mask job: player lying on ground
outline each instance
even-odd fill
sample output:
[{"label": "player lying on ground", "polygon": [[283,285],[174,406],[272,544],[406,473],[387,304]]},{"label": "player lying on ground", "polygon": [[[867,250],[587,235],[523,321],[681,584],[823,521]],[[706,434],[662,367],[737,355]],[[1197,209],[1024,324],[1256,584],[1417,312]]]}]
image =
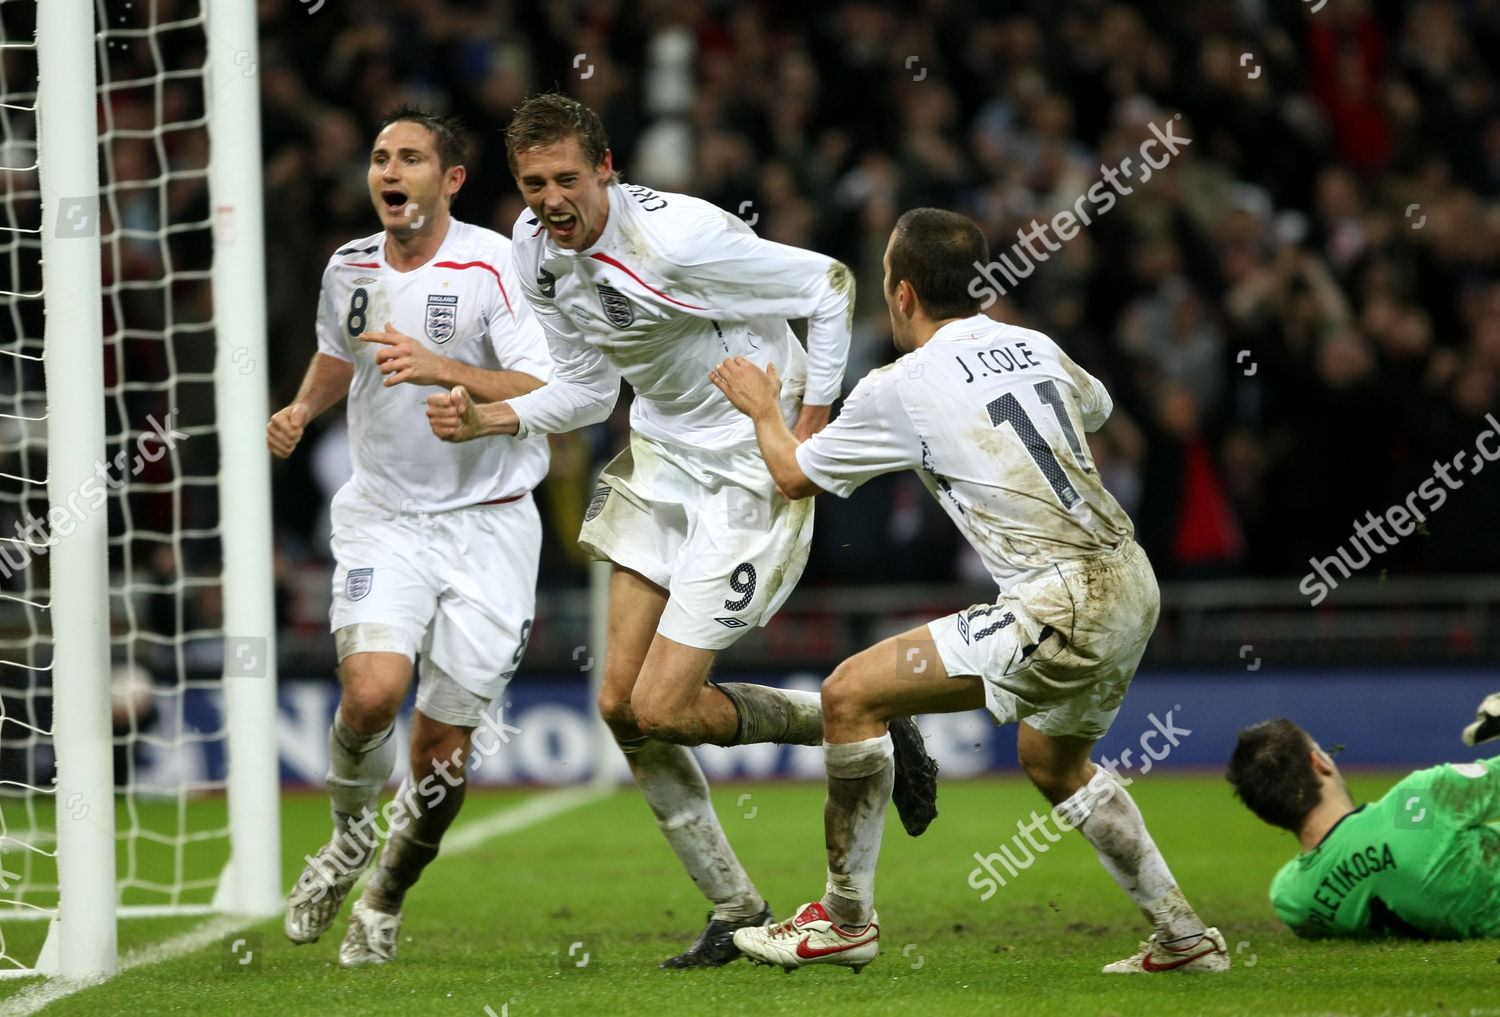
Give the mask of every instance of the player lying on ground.
[{"label": "player lying on ground", "polygon": [[[825,256],[759,239],[739,218],[697,198],[618,183],[599,117],[575,100],[551,93],[530,99],[517,110],[506,133],[510,166],[528,206],[513,230],[516,270],[547,335],[558,369],[555,381],[523,397],[476,407],[463,387],[429,401],[434,433],[461,441],[483,434],[534,435],[571,430],[607,419],[624,376],[634,389],[629,447],[605,468],[581,529],[580,545],[613,564],[605,677],[598,705],[664,835],[713,908],[707,927],[687,951],[664,962],[665,967],[717,966],[737,958],[733,930],[772,922],[771,912],[731,849],[714,811],[703,773],[687,745],[756,743],[821,744],[823,723],[817,695],[742,683],[707,683],[715,656],[753,625],[764,625],[787,597],[805,565],[812,528],[812,502],[778,500],[749,424],[710,384],[707,371],[726,354],[782,363],[790,382],[775,410],[807,437],[823,426],[840,386],[848,346],[853,284],[845,266]],[[935,770],[914,723],[896,731],[911,778],[898,781],[895,799],[910,832],[919,833],[935,814]],[[786,318],[808,318],[808,349],[804,353]]]},{"label": "player lying on ground", "polygon": [[917,208],[898,219],[885,255],[885,292],[900,360],[863,378],[833,425],[800,444],[777,413],[779,378],[743,357],[728,358],[716,371],[714,381],[752,420],[770,472],[789,498],[829,491],[843,497],[877,474],[915,470],[981,557],[1001,592],[994,604],[978,605],[878,644],[841,663],[822,686],[829,791],[825,811],[828,892],[782,925],[737,931],[734,943],[751,958],[788,967],[827,962],[860,968],[877,956],[879,932],[873,886],[892,772],[888,723],[915,714],[988,708],[998,723],[1017,722],[1020,763],[1066,828],[1078,828],[1156,931],[1136,955],[1103,968],[1106,972],[1223,971],[1230,965],[1222,936],[1199,919],[1178,888],[1126,788],[1088,757],[1115,717],[1158,617],[1157,583],[1126,514],[1102,485],[1081,436],[1104,422],[1112,404],[1102,385],[1076,365],[1045,335],[984,318],[969,288],[973,264],[987,263],[987,246],[977,226],[963,215]]},{"label": "player lying on ground", "polygon": [[1260,819],[1296,834],[1304,850],[1275,875],[1269,892],[1277,914],[1301,937],[1365,937],[1389,934],[1427,938],[1500,937],[1500,829],[1488,822],[1500,816],[1500,758],[1421,769],[1400,781],[1377,802],[1356,806],[1336,765],[1307,732],[1288,719],[1278,717],[1242,730],[1226,774],[1237,794]]},{"label": "player lying on ground", "polygon": [[1500,693],[1493,693],[1484,699],[1478,708],[1475,721],[1466,727],[1462,733],[1462,739],[1466,745],[1474,746],[1500,737]]},{"label": "player lying on ground", "polygon": [[295,401],[272,417],[267,444],[279,458],[291,455],[309,421],[347,395],[353,475],[332,502],[334,570],[331,619],[343,691],[329,737],[333,838],[311,858],[288,899],[284,929],[293,943],[313,943],[333,923],[343,899],[375,854],[379,797],[397,761],[393,727],[420,652],[421,670],[410,743],[411,773],[384,814],[389,836],[377,870],[354,906],[339,961],[346,966],[390,961],[396,954],[403,900],[461,807],[472,734],[490,701],[499,695],[521,659],[532,622],[542,527],[530,493],[547,471],[549,455],[545,438],[506,439],[462,448],[440,441],[430,431],[417,387],[464,385],[492,400],[535,390],[551,377],[552,367],[541,331],[512,274],[509,242],[497,233],[452,219],[449,205],[465,179],[459,125],[417,110],[402,110],[388,117],[373,146],[367,184],[384,232],[351,243],[333,255],[324,274],[317,321],[318,349]]}]

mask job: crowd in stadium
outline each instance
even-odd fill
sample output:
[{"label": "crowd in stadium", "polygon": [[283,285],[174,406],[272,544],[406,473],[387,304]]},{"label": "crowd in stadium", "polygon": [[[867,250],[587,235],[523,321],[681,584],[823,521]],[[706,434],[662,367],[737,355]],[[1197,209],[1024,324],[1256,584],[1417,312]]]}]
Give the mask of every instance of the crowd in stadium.
[{"label": "crowd in stadium", "polygon": [[[926,3],[920,5],[663,2],[526,5],[490,0],[262,6],[263,128],[275,406],[290,395],[312,346],[317,279],[332,249],[375,228],[364,183],[369,141],[380,113],[406,100],[460,113],[473,131],[468,175],[455,215],[508,233],[522,205],[505,165],[502,134],[509,112],[526,94],[559,88],[600,110],[625,180],[700,195],[750,220],[762,236],[834,255],[856,271],[860,294],[848,382],[894,354],[880,288],[880,253],[896,215],[919,204],[960,210],[981,221],[996,256],[1024,251],[1017,235],[1048,221],[1131,157],[1135,171],[1071,238],[1042,248],[987,313],[1049,333],[1111,388],[1117,408],[1092,444],[1109,486],[1129,511],[1162,579],[1306,573],[1309,557],[1332,555],[1364,513],[1402,502],[1439,460],[1471,447],[1500,401],[1500,93],[1500,23],[1491,5],[1330,0],[1315,14],[1294,4]],[[847,504],[824,499],[811,567],[814,582],[972,579],[978,574],[914,477],[883,478]],[[1500,535],[1487,522],[1499,469],[1461,476],[1462,490],[1368,570],[1481,571],[1500,565]],[[550,532],[544,585],[578,564],[572,542],[594,470],[624,435],[624,399],[609,426],[554,440],[554,468],[541,493]],[[319,550],[318,507],[342,478],[337,423],[316,452],[278,467],[278,524],[295,557]],[[1136,151],[1169,121],[1179,150],[1146,180]]]}]

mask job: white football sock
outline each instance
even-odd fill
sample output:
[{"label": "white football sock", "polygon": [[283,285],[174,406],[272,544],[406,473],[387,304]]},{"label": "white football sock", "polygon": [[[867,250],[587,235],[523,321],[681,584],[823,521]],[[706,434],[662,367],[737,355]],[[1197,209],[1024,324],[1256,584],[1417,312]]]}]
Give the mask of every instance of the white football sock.
[{"label": "white football sock", "polygon": [[1181,948],[1199,940],[1206,928],[1183,896],[1144,823],[1143,817],[1127,790],[1103,767],[1098,767],[1091,781],[1054,810],[1066,826],[1077,828],[1091,844],[1105,869],[1142,911],[1164,945]]},{"label": "white football sock", "polygon": [[361,819],[370,816],[378,805],[381,793],[395,767],[397,747],[393,739],[394,725],[372,735],[362,735],[347,726],[340,711],[336,711],[329,735],[329,768],[327,779],[335,828],[336,839],[357,850],[361,859],[367,860],[374,847],[366,842],[371,835],[362,832],[367,823]]},{"label": "white football sock", "polygon": [[776,688],[750,683],[717,683],[716,687],[732,701],[739,715],[739,726],[735,738],[726,744],[736,745],[769,742],[783,744],[818,745],[823,744],[823,723],[820,693]]},{"label": "white football sock", "polygon": [[823,904],[835,924],[854,931],[869,925],[873,911],[873,886],[885,820],[894,780],[894,748],[889,733],[878,737],[851,743],[825,745],[825,763],[828,776],[828,797],[825,804],[825,832],[828,861],[827,886]]},{"label": "white football sock", "polygon": [[659,827],[695,883],[714,906],[714,918],[722,920],[744,920],[758,915],[766,906],[729,845],[711,803],[708,786],[698,762],[687,747],[646,738],[620,743],[635,781],[652,810]]}]

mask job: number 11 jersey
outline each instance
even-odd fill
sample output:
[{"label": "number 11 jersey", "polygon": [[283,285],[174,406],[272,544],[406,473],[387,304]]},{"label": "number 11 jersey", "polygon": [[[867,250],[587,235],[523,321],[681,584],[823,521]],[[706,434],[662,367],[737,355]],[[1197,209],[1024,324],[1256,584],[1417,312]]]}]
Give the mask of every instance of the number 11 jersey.
[{"label": "number 11 jersey", "polygon": [[798,448],[797,457],[804,474],[821,488],[844,497],[877,474],[914,469],[983,560],[988,572],[1002,589],[1025,576],[1063,560],[1091,556],[1117,547],[1134,534],[1129,516],[1101,483],[1084,438],[1108,418],[1113,404],[1102,383],[1080,368],[1046,335],[976,315],[944,324],[925,345],[860,380],[833,424]]}]

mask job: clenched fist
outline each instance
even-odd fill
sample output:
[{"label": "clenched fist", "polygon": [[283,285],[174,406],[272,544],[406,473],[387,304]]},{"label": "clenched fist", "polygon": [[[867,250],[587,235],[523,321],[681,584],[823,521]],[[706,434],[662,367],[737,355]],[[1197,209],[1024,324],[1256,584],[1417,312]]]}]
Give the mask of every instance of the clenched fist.
[{"label": "clenched fist", "polygon": [[484,433],[478,409],[463,386],[455,386],[451,391],[429,395],[427,413],[433,433],[444,441],[457,442],[467,441]]},{"label": "clenched fist", "polygon": [[279,411],[271,417],[267,427],[267,442],[269,450],[279,458],[286,459],[295,450],[303,435],[309,416],[307,408],[299,403],[293,403]]}]

